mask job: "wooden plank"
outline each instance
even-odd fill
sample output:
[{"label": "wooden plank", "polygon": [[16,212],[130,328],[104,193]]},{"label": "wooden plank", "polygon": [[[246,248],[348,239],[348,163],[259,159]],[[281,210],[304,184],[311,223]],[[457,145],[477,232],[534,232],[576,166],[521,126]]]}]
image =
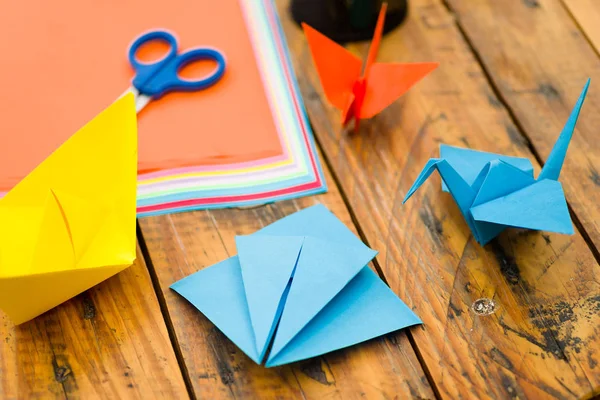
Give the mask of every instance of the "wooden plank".
[{"label": "wooden plank", "polygon": [[[441,395],[446,398],[578,398],[600,390],[600,341],[598,336],[600,297],[600,267],[580,234],[569,236],[511,229],[483,248],[474,241],[459,211],[449,195],[441,191],[439,176],[435,176],[403,207],[400,202],[428,158],[438,156],[439,142],[533,158],[525,140],[492,89],[481,67],[463,37],[448,9],[437,0],[411,0],[411,15],[404,25],[383,38],[378,61],[441,61],[441,67],[417,85],[405,96],[371,121],[363,121],[359,135],[340,129],[340,114],[326,102],[303,35],[297,26],[286,20],[284,28],[311,121],[330,164],[369,243],[381,251],[378,260],[390,285],[425,321],[425,329],[412,330],[416,345]],[[494,29],[478,33],[480,41],[488,40],[487,47],[501,59],[519,50],[492,42],[516,30],[508,21],[494,22],[495,13],[491,13],[479,22]],[[558,121],[563,123],[585,80],[578,79],[562,105],[554,105],[558,115],[538,119],[551,142],[559,132]],[[477,20],[475,9],[486,3],[504,4],[510,2],[465,0],[463,12]],[[474,312],[481,298],[495,302],[495,311],[486,317]],[[584,125],[593,125],[593,99],[582,116]],[[363,56],[367,54],[367,43],[348,47],[354,52]],[[565,174],[576,175],[575,163],[567,161]],[[588,204],[577,206],[593,214],[596,207]],[[280,2],[280,12],[285,14],[287,3]],[[522,23],[518,28],[526,29],[532,24]]]},{"label": "wooden plank", "polygon": [[326,177],[330,189],[327,194],[250,209],[234,209],[196,212],[146,218],[140,220],[143,235],[164,296],[195,394],[199,398],[343,398],[365,396],[369,398],[433,398],[433,394],[405,332],[399,332],[314,359],[285,366],[267,369],[254,363],[234,345],[207,319],[191,305],[169,288],[172,283],[235,254],[235,235],[250,234],[264,226],[298,210],[320,202],[326,205],[349,227],[353,226],[346,208],[327,170]]},{"label": "wooden plank", "polygon": [[[600,101],[599,83],[598,54],[586,39],[585,32],[593,44],[598,43],[597,19],[590,21],[589,16],[599,15],[599,5],[583,1],[567,1],[572,11],[576,9],[579,23],[586,29],[584,34],[561,2],[553,1],[513,1],[509,2],[448,0],[459,21],[504,101],[521,124],[522,129],[541,159],[546,159],[586,79],[590,76],[592,84],[572,141],[561,178],[569,203],[588,236],[598,259],[598,248],[600,244],[600,230],[598,202],[600,198],[600,143],[597,139],[598,126],[600,119],[596,110]],[[588,356],[588,362],[581,362],[581,368],[588,376],[595,393],[600,392],[599,374],[596,357]],[[582,269],[581,272],[594,282],[598,282],[599,272],[595,269]],[[596,288],[592,289],[586,284],[587,298],[599,299]],[[600,339],[594,327],[593,341],[596,348]],[[493,33],[495,39],[493,52],[489,39]]]},{"label": "wooden plank", "polygon": [[600,21],[600,3],[595,0],[562,0],[581,30],[586,36],[596,50],[596,52],[600,52],[600,24],[597,22]]},{"label": "wooden plank", "polygon": [[138,250],[137,261],[133,266],[78,296],[27,323],[15,327],[4,314],[0,314],[0,399],[41,398],[127,398],[138,399],[187,398],[187,392],[152,284],[142,256]]}]

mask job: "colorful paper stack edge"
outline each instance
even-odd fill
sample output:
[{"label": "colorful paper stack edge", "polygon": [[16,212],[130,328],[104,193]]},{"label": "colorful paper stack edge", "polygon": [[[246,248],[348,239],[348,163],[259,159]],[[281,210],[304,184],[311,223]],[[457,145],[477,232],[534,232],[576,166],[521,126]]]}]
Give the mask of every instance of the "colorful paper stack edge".
[{"label": "colorful paper stack edge", "polygon": [[284,151],[282,155],[252,162],[223,165],[218,166],[218,170],[208,166],[171,169],[140,175],[138,179],[138,217],[202,209],[252,206],[326,192],[327,188],[311,131],[295,78],[282,29],[272,0],[262,0],[254,2],[239,1],[246,17],[247,28],[253,44],[257,61]]}]

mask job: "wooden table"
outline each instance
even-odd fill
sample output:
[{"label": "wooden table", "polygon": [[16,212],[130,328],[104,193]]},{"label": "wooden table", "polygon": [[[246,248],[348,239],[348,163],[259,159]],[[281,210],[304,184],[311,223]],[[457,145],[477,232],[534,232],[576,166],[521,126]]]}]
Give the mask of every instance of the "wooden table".
[{"label": "wooden table", "polygon": [[[382,41],[379,61],[439,61],[442,66],[376,118],[364,122],[358,136],[341,130],[339,113],[325,101],[303,34],[289,19],[286,0],[278,3],[299,83],[319,145],[330,190],[327,194],[252,209],[205,211],[140,219],[138,262],[129,269],[19,328],[0,314],[0,399],[39,397],[62,398],[387,398],[589,398],[600,393],[600,92],[600,1],[590,0],[412,0],[409,20]],[[325,204],[380,254],[373,266],[397,294],[424,320],[423,326],[399,332],[308,361],[268,370],[252,363],[200,313],[168,288],[172,283],[235,253],[234,235],[249,233],[290,213],[319,202]],[[573,236],[510,229],[484,248],[476,244],[450,195],[441,192],[437,175],[403,207],[400,201],[427,159],[436,155],[439,142],[531,158],[539,171],[589,75],[593,81],[561,176],[577,231]],[[495,304],[491,315],[479,315],[473,307],[480,298]],[[366,55],[367,43],[348,46],[355,54]]]}]

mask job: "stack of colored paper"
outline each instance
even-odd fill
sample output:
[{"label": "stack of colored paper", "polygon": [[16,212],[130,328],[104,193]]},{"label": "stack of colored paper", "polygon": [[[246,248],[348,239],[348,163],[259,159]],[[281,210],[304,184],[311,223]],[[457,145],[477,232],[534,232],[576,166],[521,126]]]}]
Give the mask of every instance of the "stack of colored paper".
[{"label": "stack of colored paper", "polygon": [[226,206],[244,206],[267,203],[326,191],[326,186],[305,112],[290,61],[287,47],[272,0],[239,2],[245,15],[246,24],[255,52],[256,58],[282,146],[283,154],[253,161],[219,165],[219,169],[215,171],[214,166],[202,166],[163,170],[156,172],[140,174],[138,190],[138,216],[202,208],[216,208]]},{"label": "stack of colored paper", "polygon": [[[61,8],[45,2],[38,4],[34,15],[29,12],[30,5],[20,2],[9,3],[0,17],[0,35],[11,38],[0,55],[0,86],[6,95],[0,97],[0,109],[10,110],[0,121],[0,196],[4,195],[80,128],[117,99],[130,85],[135,72],[128,63],[127,50],[134,39],[148,30],[165,29],[177,36],[179,50],[212,47],[223,53],[226,61],[225,75],[215,86],[192,93],[171,93],[151,102],[138,115],[139,137],[138,172],[138,217],[195,209],[257,205],[326,191],[326,186],[275,8],[271,0],[250,1],[200,2],[193,0],[172,0],[166,8],[163,3],[131,0],[107,7],[101,2],[83,2],[70,0]],[[178,73],[186,79],[197,79],[207,73],[206,62],[186,66]],[[27,29],[10,22],[22,20],[22,15],[28,15]],[[148,61],[148,49],[141,49],[141,59]],[[80,17],[94,14],[92,19]]]}]

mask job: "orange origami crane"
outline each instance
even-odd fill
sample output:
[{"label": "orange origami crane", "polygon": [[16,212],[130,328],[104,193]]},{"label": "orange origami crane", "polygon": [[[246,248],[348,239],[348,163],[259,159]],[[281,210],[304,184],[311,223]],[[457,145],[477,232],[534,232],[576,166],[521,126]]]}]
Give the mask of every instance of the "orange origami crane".
[{"label": "orange origami crane", "polygon": [[431,62],[421,63],[376,63],[375,61],[382,35],[387,6],[384,2],[379,15],[373,38],[364,67],[361,60],[344,48],[306,24],[302,24],[325,94],[330,102],[337,108],[342,110],[343,127],[347,125],[351,119],[355,119],[355,131],[359,130],[359,119],[372,117],[388,106],[407,91],[417,82],[437,67],[438,63]]}]

